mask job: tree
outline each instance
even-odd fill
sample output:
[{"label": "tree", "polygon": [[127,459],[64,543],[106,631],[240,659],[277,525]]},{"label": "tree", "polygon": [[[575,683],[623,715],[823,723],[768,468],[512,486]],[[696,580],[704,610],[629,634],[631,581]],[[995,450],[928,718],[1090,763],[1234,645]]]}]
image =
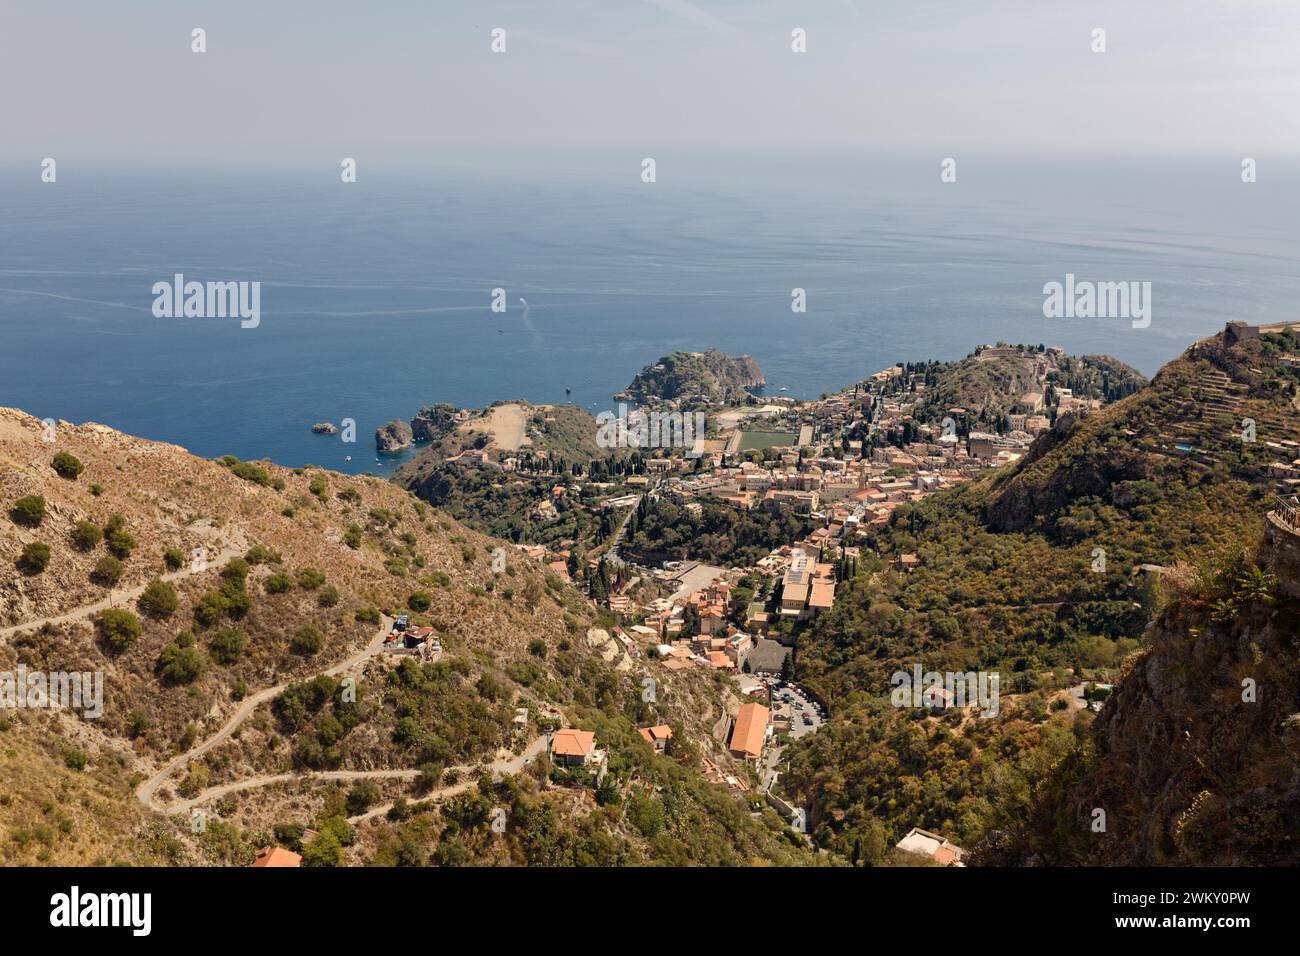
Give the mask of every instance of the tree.
[{"label": "tree", "polygon": [[326,639],[324,634],[314,624],[305,624],[296,631],[291,645],[295,651],[304,654],[314,654],[323,648]]},{"label": "tree", "polygon": [[117,527],[106,531],[105,538],[107,548],[113,556],[125,560],[136,546],[136,540],[122,527]]},{"label": "tree", "polygon": [[44,519],[46,512],[46,506],[45,499],[38,495],[26,495],[17,500],[11,513],[11,517],[16,523],[30,527],[38,527]]},{"label": "tree", "polygon": [[238,660],[246,643],[245,635],[239,630],[235,628],[224,628],[214,633],[209,641],[209,651],[214,659],[219,663],[225,665],[231,664]]},{"label": "tree", "polygon": [[322,831],[304,847],[301,862],[303,866],[318,867],[336,867],[341,865],[343,861],[342,846],[337,836],[329,831]]},{"label": "tree", "polygon": [[363,813],[380,800],[381,795],[377,784],[373,780],[363,779],[356,782],[347,795],[346,809],[349,816],[356,816]]},{"label": "tree", "polygon": [[412,593],[408,598],[407,605],[410,610],[416,612],[423,612],[428,610],[431,604],[431,597],[428,593],[420,591]]},{"label": "tree", "polygon": [[105,556],[97,562],[90,575],[92,581],[106,587],[111,587],[117,584],[123,574],[124,568],[119,560],[110,556]]},{"label": "tree", "polygon": [[175,589],[171,584],[160,579],[155,579],[148,584],[138,600],[138,607],[144,613],[153,617],[160,618],[169,616],[177,610],[179,602]]},{"label": "tree", "polygon": [[99,629],[102,637],[113,651],[120,652],[129,647],[139,636],[142,630],[140,620],[132,613],[123,609],[108,609],[101,613],[98,620]]},{"label": "tree", "polygon": [[192,645],[193,637],[189,635],[190,644],[183,644],[182,640],[187,636],[188,632],[176,641],[165,646],[160,655],[157,667],[162,681],[171,684],[190,683],[199,677],[206,668],[206,662],[200,650]]},{"label": "tree", "polygon": [[26,574],[39,574],[49,566],[50,560],[50,545],[42,544],[38,541],[34,541],[22,549],[23,553],[18,556],[18,570]]},{"label": "tree", "polygon": [[102,532],[98,526],[87,520],[78,520],[75,525],[71,536],[74,546],[83,552],[87,552],[95,548],[102,539]]},{"label": "tree", "polygon": [[84,468],[81,461],[66,451],[60,451],[54,456],[52,464],[56,472],[62,477],[69,480],[76,480]]}]

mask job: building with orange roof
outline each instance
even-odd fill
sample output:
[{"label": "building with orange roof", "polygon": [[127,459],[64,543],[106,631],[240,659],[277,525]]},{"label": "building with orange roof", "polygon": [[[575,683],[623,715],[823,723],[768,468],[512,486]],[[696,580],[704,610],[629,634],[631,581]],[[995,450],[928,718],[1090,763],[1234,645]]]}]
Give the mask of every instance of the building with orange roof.
[{"label": "building with orange roof", "polygon": [[665,752],[667,742],[672,738],[672,729],[667,725],[655,725],[649,727],[639,728],[638,732],[646,742],[650,744],[657,753]]},{"label": "building with orange roof", "polygon": [[298,867],[302,864],[300,855],[280,847],[266,847],[258,851],[253,867]]},{"label": "building with orange roof", "polygon": [[578,766],[585,765],[594,752],[595,732],[567,728],[555,731],[551,741],[551,755],[553,762],[567,765]]},{"label": "building with orange roof", "polygon": [[734,661],[723,650],[713,650],[708,653],[708,660],[710,665],[716,669],[727,670],[734,668]]},{"label": "building with orange roof", "polygon": [[738,759],[756,760],[760,757],[768,728],[770,713],[768,707],[755,703],[748,703],[741,706],[734,723],[729,745],[729,752]]}]

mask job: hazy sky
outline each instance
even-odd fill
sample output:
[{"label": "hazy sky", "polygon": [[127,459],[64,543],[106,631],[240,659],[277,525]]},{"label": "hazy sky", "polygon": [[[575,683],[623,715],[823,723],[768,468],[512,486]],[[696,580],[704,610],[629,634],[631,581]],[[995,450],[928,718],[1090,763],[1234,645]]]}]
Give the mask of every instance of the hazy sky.
[{"label": "hazy sky", "polygon": [[[297,161],[317,154],[399,162],[485,153],[526,162],[527,151],[607,148],[645,155],[682,148],[971,152],[1187,153],[1260,157],[1300,153],[1300,3],[1290,0],[1098,0],[963,0],[477,0],[473,2],[297,0],[155,0],[5,0],[0,15],[0,159],[23,161],[55,155],[63,166],[104,156],[160,163]],[[190,52],[190,30],[206,28],[208,53]],[[808,53],[791,53],[791,29],[807,29]],[[490,30],[506,29],[508,53],[490,52]],[[1091,31],[1106,29],[1107,53],[1091,52]]]}]

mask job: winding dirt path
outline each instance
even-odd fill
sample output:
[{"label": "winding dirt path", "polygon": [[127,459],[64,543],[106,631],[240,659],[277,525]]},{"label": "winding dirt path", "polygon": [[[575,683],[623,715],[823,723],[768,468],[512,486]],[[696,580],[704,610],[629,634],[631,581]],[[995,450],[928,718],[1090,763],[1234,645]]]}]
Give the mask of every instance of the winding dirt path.
[{"label": "winding dirt path", "polygon": [[[156,794],[161,785],[181,767],[229,739],[235,730],[263,703],[276,697],[289,686],[287,682],[261,690],[243,700],[223,726],[202,743],[171,759],[149,778],[139,785],[136,791],[137,798],[148,808],[160,812],[174,812],[187,809],[200,801],[229,792],[297,778],[305,775],[285,774],[254,778],[210,788],[192,799],[163,804],[156,799]],[[329,676],[340,674],[380,652],[385,637],[391,630],[393,619],[383,614],[380,627],[374,637],[360,650],[322,673]],[[408,771],[334,771],[315,774],[327,778],[350,779],[336,774],[383,775],[401,775]],[[414,777],[416,771],[409,771]]]},{"label": "winding dirt path", "polygon": [[[139,597],[150,582],[120,591],[111,590],[106,597],[92,604],[82,606],[61,614],[0,628],[0,640],[17,633],[40,628],[48,624],[63,624],[85,619],[111,607],[118,607]],[[185,568],[161,575],[161,580],[170,582],[189,576],[206,572],[222,565],[232,557],[242,556],[244,550],[227,546],[214,558],[208,561],[202,569]]]},{"label": "winding dirt path", "polygon": [[[488,768],[495,778],[502,775],[518,773],[525,766],[548,749],[549,735],[544,734],[531,741],[523,753],[515,757],[490,764]],[[444,798],[454,796],[477,786],[478,780],[477,776],[473,776],[458,783],[432,791],[423,799]],[[393,802],[388,802],[359,815],[349,818],[351,823],[361,823],[387,812],[393,806]],[[473,773],[474,767],[458,768],[462,774]],[[383,772],[361,772],[361,776],[372,775]],[[405,774],[409,771],[391,771],[395,774]]]}]

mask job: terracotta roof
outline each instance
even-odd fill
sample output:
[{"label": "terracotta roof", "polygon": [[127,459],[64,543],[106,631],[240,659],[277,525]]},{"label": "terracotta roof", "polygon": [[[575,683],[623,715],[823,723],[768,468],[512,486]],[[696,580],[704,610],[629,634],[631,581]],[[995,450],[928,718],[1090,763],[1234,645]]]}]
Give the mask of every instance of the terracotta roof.
[{"label": "terracotta roof", "polygon": [[749,757],[756,757],[760,755],[770,715],[769,709],[757,703],[748,703],[739,708],[729,747],[733,753],[743,753]]},{"label": "terracotta roof", "polygon": [[809,600],[809,606],[817,608],[830,608],[834,603],[835,584],[831,582],[818,581],[813,584],[811,596]]},{"label": "terracotta roof", "polygon": [[671,739],[672,735],[671,728],[667,725],[656,725],[643,728],[639,728],[638,732],[646,741],[652,743],[656,740],[664,740]]},{"label": "terracotta roof", "polygon": [[300,867],[301,855],[279,847],[259,849],[253,867]]},{"label": "terracotta roof", "polygon": [[595,732],[572,729],[561,729],[554,733],[551,747],[552,753],[566,756],[585,757],[594,745]]}]

